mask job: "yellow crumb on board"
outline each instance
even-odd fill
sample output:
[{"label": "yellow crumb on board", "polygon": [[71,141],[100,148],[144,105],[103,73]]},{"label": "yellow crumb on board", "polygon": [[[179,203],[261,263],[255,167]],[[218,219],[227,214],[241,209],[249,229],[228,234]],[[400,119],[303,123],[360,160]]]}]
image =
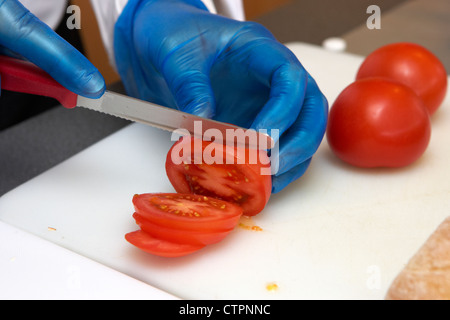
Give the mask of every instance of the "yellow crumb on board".
[{"label": "yellow crumb on board", "polygon": [[257,231],[263,231],[263,229],[259,226],[255,225],[255,224],[251,217],[247,216],[242,216],[239,222],[238,227],[239,227],[246,230]]},{"label": "yellow crumb on board", "polygon": [[272,283],[268,283],[266,286],[266,290],[268,291],[272,291],[271,292],[279,290],[278,289],[278,285],[274,282],[270,282]]}]

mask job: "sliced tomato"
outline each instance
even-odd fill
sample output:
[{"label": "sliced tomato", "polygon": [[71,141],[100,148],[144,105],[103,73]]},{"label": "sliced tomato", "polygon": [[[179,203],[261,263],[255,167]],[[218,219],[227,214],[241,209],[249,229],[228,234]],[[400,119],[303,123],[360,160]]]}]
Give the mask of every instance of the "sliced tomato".
[{"label": "sliced tomato", "polygon": [[205,246],[203,245],[181,244],[159,239],[154,237],[147,233],[141,230],[137,230],[126,234],[125,239],[130,243],[142,250],[151,254],[164,257],[178,257],[187,255],[195,252],[203,248]]},{"label": "sliced tomato", "polygon": [[165,240],[178,243],[198,245],[208,245],[212,244],[217,243],[224,239],[234,228],[232,228],[226,231],[199,231],[189,230],[173,229],[159,225],[153,223],[138,213],[134,213],[133,216],[137,224],[142,230],[159,239]]},{"label": "sliced tomato", "polygon": [[262,169],[270,170],[270,165],[266,152],[261,150],[245,149],[237,147],[229,148],[214,142],[197,140],[190,137],[183,137],[171,147],[166,159],[166,170],[169,180],[177,192],[197,194],[222,200],[242,206],[244,215],[253,216],[262,211],[270,198],[272,185],[270,174],[262,174]]},{"label": "sliced tomato", "polygon": [[176,229],[196,231],[228,231],[236,226],[243,212],[242,208],[237,205],[217,199],[211,198],[201,195],[173,193],[148,193],[133,196],[133,203],[137,213],[154,224],[171,229]]}]

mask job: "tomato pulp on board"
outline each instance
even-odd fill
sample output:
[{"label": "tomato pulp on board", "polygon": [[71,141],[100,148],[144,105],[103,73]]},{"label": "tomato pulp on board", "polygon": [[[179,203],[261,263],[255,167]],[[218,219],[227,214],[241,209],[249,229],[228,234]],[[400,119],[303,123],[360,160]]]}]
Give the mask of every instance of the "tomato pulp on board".
[{"label": "tomato pulp on board", "polygon": [[141,230],[129,233],[125,236],[128,241],[137,247],[152,254],[167,257],[177,257],[192,253],[201,249],[205,246],[219,242],[224,238],[235,228],[242,214],[242,208],[234,204],[200,195],[172,193],[148,193],[133,196],[133,201],[135,212],[133,216]]},{"label": "tomato pulp on board", "polygon": [[397,81],[412,88],[415,93],[420,97],[431,115],[437,110],[445,97],[447,86],[447,73],[444,66],[438,58],[431,52],[425,48],[417,44],[411,43],[394,43],[378,48],[366,57],[359,69],[356,78],[357,80],[370,77],[382,77]]},{"label": "tomato pulp on board", "polygon": [[213,142],[197,140],[190,137],[183,137],[171,147],[166,159],[166,170],[168,178],[176,191],[180,193],[192,193],[214,198],[237,204],[242,207],[244,215],[252,216],[261,212],[269,200],[271,193],[272,183],[270,174],[261,174],[261,172],[270,171],[270,162],[266,151],[224,146]]},{"label": "tomato pulp on board", "polygon": [[361,167],[401,167],[410,164],[419,158],[427,148],[431,133],[431,126],[429,114],[421,99],[408,87],[400,83],[382,78],[369,78],[356,81],[343,90],[337,98],[330,109],[327,131],[327,140],[330,147],[339,158],[353,165]]}]

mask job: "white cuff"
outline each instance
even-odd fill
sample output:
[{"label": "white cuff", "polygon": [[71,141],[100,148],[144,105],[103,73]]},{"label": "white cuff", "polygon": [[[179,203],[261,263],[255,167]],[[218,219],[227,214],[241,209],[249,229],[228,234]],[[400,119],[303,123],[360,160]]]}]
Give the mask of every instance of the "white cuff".
[{"label": "white cuff", "polygon": [[65,1],[57,0],[46,0],[42,1],[30,0],[19,0],[25,7],[42,21],[52,28],[52,29],[56,29],[61,22],[64,15],[67,9],[67,5]]},{"label": "white cuff", "polygon": [[111,0],[107,1],[103,0],[90,0],[95,14],[102,39],[103,43],[108,55],[111,65],[115,68],[114,51],[114,28],[115,24],[128,1],[129,0]]},{"label": "white cuff", "polygon": [[245,20],[245,16],[244,12],[243,1],[241,0],[213,0],[218,13],[225,16],[233,19],[242,21]]}]

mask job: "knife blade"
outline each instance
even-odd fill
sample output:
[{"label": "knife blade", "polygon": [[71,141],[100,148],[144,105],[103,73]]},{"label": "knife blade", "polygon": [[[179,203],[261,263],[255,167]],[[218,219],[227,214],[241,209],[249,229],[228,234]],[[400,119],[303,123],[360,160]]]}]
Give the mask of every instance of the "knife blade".
[{"label": "knife blade", "polygon": [[82,107],[125,119],[183,135],[187,134],[205,140],[212,140],[237,146],[261,149],[271,149],[274,145],[274,140],[267,132],[248,129],[222,122],[204,118],[181,111],[134,98],[108,90],[99,99],[93,99],[80,96],[70,91],[61,85],[48,74],[37,66],[29,62],[5,56],[0,56],[0,69],[1,89],[50,97],[56,99],[66,108]]},{"label": "knife blade", "polygon": [[240,127],[222,122],[204,118],[174,109],[162,106],[130,97],[122,94],[110,91],[106,91],[102,97],[98,99],[91,99],[80,96],[77,96],[77,106],[83,107],[147,125],[172,132],[176,131],[181,134],[187,134],[202,139],[210,140],[213,138],[218,142],[232,144],[248,148],[269,149],[273,148],[273,141],[272,137],[264,132],[260,132]]}]

